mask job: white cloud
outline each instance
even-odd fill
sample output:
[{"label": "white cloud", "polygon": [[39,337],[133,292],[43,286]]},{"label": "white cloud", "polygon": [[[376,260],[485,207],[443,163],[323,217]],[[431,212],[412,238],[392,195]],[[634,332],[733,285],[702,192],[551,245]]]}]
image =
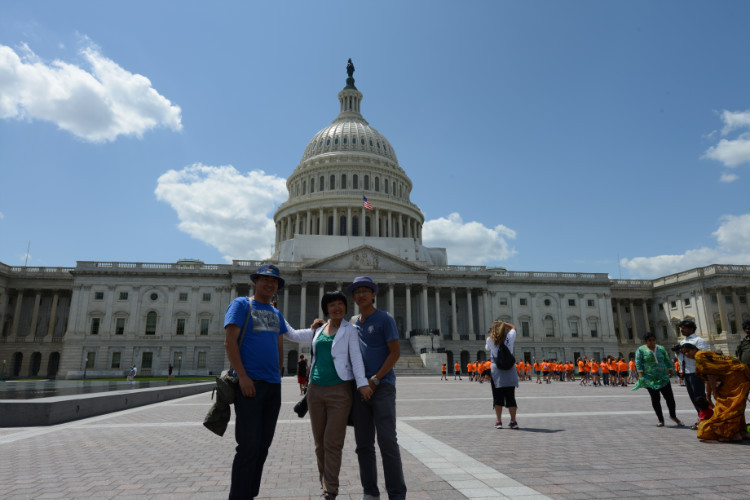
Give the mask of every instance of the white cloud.
[{"label": "white cloud", "polygon": [[750,128],[750,110],[737,112],[728,111],[727,109],[722,111],[721,118],[725,125],[721,132],[723,136],[735,130],[742,128]]},{"label": "white cloud", "polygon": [[693,268],[714,264],[727,264],[750,265],[750,213],[737,216],[731,215],[721,216],[719,228],[712,235],[717,241],[717,245],[713,248],[705,247],[689,250],[682,254],[668,255],[661,255],[653,257],[638,257],[631,259],[621,259],[621,265],[629,270],[635,275],[650,278],[667,275]]},{"label": "white cloud", "polygon": [[0,213],[0,219],[3,219],[4,217],[4,215],[1,211]]},{"label": "white cloud", "polygon": [[[750,163],[750,132],[743,132],[733,138],[723,138],[716,144],[708,148],[702,157],[708,159],[719,161],[726,167],[733,168],[745,163]],[[739,129],[750,128],[750,110],[746,111],[734,111],[723,110],[720,116],[724,126],[721,131],[721,136],[726,136]],[[715,133],[711,133],[709,137],[715,137]],[[722,175],[722,181],[727,182]]]},{"label": "white cloud", "polygon": [[24,44],[17,53],[8,46],[0,45],[0,118],[48,121],[85,140],[93,142],[114,141],[119,135],[133,135],[140,138],[145,132],[158,126],[164,126],[177,131],[181,130],[181,110],[153,88],[149,79],[142,75],[130,73],[111,60],[103,56],[92,45],[80,52],[90,65],[90,71],[59,60],[46,64]]},{"label": "white cloud", "polygon": [[721,182],[730,183],[735,181],[739,179],[739,176],[735,174],[731,173],[725,173],[727,172],[721,174],[720,180]]},{"label": "white cloud", "polygon": [[443,247],[447,249],[449,261],[472,265],[495,264],[510,257],[517,252],[509,246],[508,240],[515,239],[516,235],[515,231],[502,225],[488,228],[478,222],[472,222],[464,223],[459,213],[452,213],[446,218],[442,218],[426,221],[423,227],[423,243],[429,247]]},{"label": "white cloud", "polygon": [[286,180],[258,170],[243,174],[232,166],[210,166],[195,164],[178,171],[170,170],[158,178],[155,193],[158,199],[166,202],[177,212],[180,230],[218,249],[228,262],[234,259],[264,259],[272,254],[275,237],[273,214],[278,205],[287,199]]}]

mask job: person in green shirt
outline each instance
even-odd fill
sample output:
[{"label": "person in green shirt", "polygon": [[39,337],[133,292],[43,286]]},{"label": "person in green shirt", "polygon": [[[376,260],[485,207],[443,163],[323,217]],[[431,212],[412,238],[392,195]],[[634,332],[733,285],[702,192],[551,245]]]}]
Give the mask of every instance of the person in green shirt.
[{"label": "person in green shirt", "polygon": [[636,352],[635,363],[639,378],[632,390],[636,390],[642,387],[646,388],[651,398],[652,405],[658,419],[657,427],[664,427],[664,419],[661,406],[660,398],[663,394],[669,411],[670,419],[678,425],[683,425],[676,415],[676,405],[671,386],[670,378],[673,372],[672,365],[668,352],[663,346],[657,345],[655,335],[652,331],[645,334],[645,345],[640,346]]}]

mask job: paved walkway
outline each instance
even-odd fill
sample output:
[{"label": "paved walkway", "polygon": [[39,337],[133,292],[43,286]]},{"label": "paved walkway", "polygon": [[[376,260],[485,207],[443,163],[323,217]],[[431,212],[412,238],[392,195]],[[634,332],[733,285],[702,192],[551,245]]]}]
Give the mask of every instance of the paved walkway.
[{"label": "paved walkway", "polygon": [[[628,388],[582,387],[575,383],[536,384],[524,381],[517,392],[520,430],[495,430],[489,385],[465,381],[441,381],[436,377],[401,377],[398,383],[398,430],[410,499],[585,498],[742,498],[750,498],[750,444],[699,443],[692,430],[669,425],[658,429],[646,390],[631,392]],[[107,499],[112,498],[185,499],[226,499],[234,445],[232,425],[222,439],[203,428],[201,422],[211,402],[208,393],[50,427],[0,429],[0,497],[7,499]],[[299,394],[295,379],[287,377],[283,385],[283,404],[276,435],[265,469],[260,499],[318,499],[320,493],[308,418],[299,420],[291,409]],[[349,429],[344,451],[339,500],[361,499],[353,434]],[[679,415],[688,424],[695,419],[684,388],[674,385]],[[381,498],[386,499],[381,474]]]}]

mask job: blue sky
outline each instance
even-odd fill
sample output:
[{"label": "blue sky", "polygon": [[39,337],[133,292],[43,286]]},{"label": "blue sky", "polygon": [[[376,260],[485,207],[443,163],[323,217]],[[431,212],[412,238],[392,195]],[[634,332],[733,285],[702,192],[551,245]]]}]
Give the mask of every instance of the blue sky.
[{"label": "blue sky", "polygon": [[501,265],[513,270],[600,272],[623,278],[654,277],[713,263],[750,264],[750,28],[750,1],[680,1],[282,2],[53,2],[3,1],[0,9],[0,262],[10,265],[73,266],[77,260],[163,262],[195,257],[209,263],[270,256],[275,208],[286,199],[285,181],[297,165],[309,140],[338,114],[337,94],[345,84],[347,58],[353,58],[364,118],[389,139],[414,186],[411,198],[425,213],[424,243],[448,248],[449,264]]}]

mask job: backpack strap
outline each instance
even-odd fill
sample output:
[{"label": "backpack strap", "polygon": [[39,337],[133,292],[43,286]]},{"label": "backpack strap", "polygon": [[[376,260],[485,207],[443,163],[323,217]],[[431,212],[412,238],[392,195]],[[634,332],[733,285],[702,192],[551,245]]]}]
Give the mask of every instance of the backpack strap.
[{"label": "backpack strap", "polygon": [[243,343],[247,327],[249,322],[251,318],[252,304],[252,298],[248,296],[248,311],[246,319],[244,324],[242,330],[238,343],[238,347],[239,345],[240,349]]}]

